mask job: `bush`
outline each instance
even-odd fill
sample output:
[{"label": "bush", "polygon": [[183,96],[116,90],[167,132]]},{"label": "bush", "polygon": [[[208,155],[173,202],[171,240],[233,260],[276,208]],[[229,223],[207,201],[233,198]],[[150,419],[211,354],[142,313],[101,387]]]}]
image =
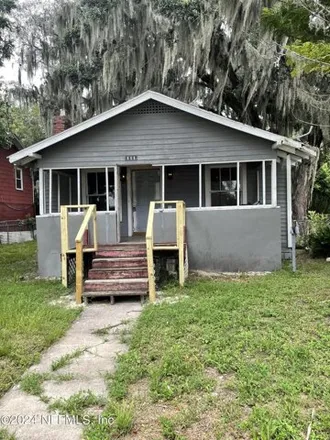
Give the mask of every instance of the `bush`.
[{"label": "bush", "polygon": [[311,211],[313,212],[309,212],[309,224],[308,245],[310,253],[313,258],[318,257],[326,257],[330,256],[330,217],[325,214],[321,214]]}]

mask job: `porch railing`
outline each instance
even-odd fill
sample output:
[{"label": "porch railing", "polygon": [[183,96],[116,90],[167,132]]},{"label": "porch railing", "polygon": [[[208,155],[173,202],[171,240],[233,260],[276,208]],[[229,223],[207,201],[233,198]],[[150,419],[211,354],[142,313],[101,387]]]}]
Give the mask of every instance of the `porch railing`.
[{"label": "porch railing", "polygon": [[[65,205],[61,207],[61,254],[62,276],[62,284],[67,287],[68,283],[67,276],[67,263],[68,253],[76,253],[76,292],[75,297],[77,303],[81,303],[83,291],[84,271],[84,265],[83,252],[96,252],[98,247],[97,240],[96,205]],[[84,210],[84,216],[78,232],[75,238],[75,249],[70,249],[69,242],[68,219],[68,213],[69,209],[80,209]],[[93,223],[93,246],[88,246],[84,247],[84,238],[85,234],[89,229],[89,224],[92,219]]]},{"label": "porch railing", "polygon": [[[179,284],[183,287],[185,279],[184,257],[185,235],[185,203],[182,201],[154,201],[150,203],[146,235],[147,258],[149,289],[149,297],[151,302],[154,302],[156,298],[156,290],[154,268],[154,250],[178,250],[179,258]],[[176,205],[176,244],[167,244],[155,245],[154,240],[154,217],[156,205],[165,205],[167,204]]]}]

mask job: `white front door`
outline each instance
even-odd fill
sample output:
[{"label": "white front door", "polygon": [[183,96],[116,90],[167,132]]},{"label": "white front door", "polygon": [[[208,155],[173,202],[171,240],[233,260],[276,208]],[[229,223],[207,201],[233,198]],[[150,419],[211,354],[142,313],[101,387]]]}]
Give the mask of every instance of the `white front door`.
[{"label": "white front door", "polygon": [[146,231],[150,201],[160,200],[160,170],[156,169],[146,169],[144,170],[135,170],[132,172],[133,200],[133,232],[144,232]]}]

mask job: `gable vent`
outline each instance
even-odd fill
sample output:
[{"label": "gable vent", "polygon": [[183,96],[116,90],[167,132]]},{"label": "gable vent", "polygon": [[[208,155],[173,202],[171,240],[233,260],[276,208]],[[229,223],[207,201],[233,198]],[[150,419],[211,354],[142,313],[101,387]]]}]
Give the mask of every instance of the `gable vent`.
[{"label": "gable vent", "polygon": [[152,100],[150,100],[146,102],[127,111],[127,114],[135,115],[138,114],[147,114],[166,113],[175,113],[179,112],[179,110],[175,108],[166,105]]}]

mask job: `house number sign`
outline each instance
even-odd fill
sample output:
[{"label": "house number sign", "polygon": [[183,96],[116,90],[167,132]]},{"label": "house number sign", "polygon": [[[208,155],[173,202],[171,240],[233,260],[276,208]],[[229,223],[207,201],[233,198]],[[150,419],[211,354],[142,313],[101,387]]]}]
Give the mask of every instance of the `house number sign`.
[{"label": "house number sign", "polygon": [[138,160],[138,156],[136,155],[128,155],[126,156],[125,157],[125,161],[136,161]]}]

